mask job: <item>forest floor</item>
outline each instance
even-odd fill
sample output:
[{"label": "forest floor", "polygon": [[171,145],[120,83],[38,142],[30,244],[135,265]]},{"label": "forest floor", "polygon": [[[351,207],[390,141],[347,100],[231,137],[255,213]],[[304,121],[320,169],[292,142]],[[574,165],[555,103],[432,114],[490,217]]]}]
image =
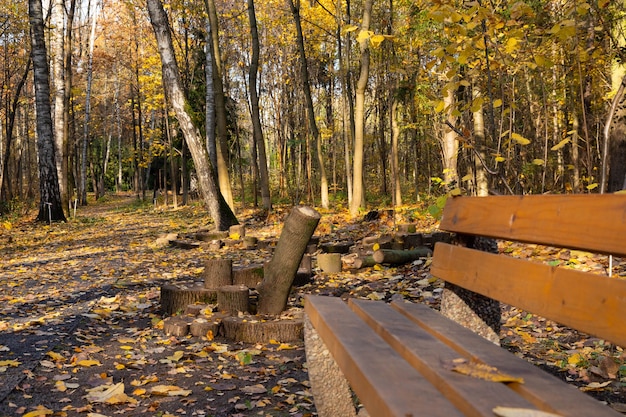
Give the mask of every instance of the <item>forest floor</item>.
[{"label": "forest floor", "polygon": [[[265,250],[245,250],[232,244],[211,253],[206,246],[188,250],[160,244],[158,238],[169,233],[187,233],[209,229],[209,219],[202,207],[193,205],[175,210],[139,205],[133,197],[117,195],[78,209],[77,217],[51,226],[33,223],[32,216],[0,223],[0,416],[34,417],[39,415],[100,417],[117,415],[186,416],[305,416],[316,415],[307,377],[303,342],[255,344],[244,344],[218,338],[171,337],[164,334],[159,306],[160,285],[201,276],[206,258],[229,257],[235,265],[259,264],[270,259],[271,253]],[[516,309],[504,308],[503,346],[626,413],[626,354],[621,349]],[[441,284],[429,276],[427,259],[398,267],[380,266],[330,275],[316,273],[311,283],[295,288],[289,303],[301,308],[302,295],[309,292],[383,300],[400,297],[438,307]],[[343,214],[324,212],[316,233],[324,240],[356,240],[393,231],[393,220],[383,217],[374,221],[351,221]],[[500,250],[521,257],[532,257],[552,264],[603,272],[608,261],[586,253],[500,243]],[[278,209],[268,218],[257,217],[251,210],[239,216],[246,224],[246,233],[261,239],[278,238],[286,211]],[[434,222],[420,216],[415,208],[405,208],[398,213],[404,220],[417,221],[422,228],[432,229]],[[624,263],[616,259],[615,273],[626,276]]]}]

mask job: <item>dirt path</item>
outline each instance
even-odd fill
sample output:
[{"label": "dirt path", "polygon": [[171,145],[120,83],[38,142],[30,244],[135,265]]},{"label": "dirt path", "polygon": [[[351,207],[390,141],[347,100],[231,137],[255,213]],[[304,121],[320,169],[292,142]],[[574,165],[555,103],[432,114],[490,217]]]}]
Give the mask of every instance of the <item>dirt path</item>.
[{"label": "dirt path", "polygon": [[[162,211],[138,207],[132,197],[116,196],[106,202],[80,209],[77,218],[65,224],[46,226],[23,223],[4,231],[0,240],[0,416],[23,416],[40,407],[41,414],[64,416],[96,414],[229,416],[266,415],[305,415],[313,409],[303,368],[304,356],[302,346],[251,346],[216,340],[166,337],[159,328],[158,299],[160,286],[165,282],[199,275],[207,253],[157,246],[158,235],[175,232],[183,233],[208,227],[209,220],[202,209],[192,207],[177,211]],[[108,397],[100,391],[113,390]]]}]

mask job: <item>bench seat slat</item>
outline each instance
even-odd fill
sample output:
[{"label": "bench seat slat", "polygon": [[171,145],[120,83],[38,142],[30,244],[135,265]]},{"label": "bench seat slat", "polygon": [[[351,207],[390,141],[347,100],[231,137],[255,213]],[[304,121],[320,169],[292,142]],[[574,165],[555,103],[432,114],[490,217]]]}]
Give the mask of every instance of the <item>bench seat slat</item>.
[{"label": "bench seat slat", "polygon": [[536,366],[516,357],[504,349],[478,336],[470,330],[451,320],[425,305],[400,302],[392,302],[392,307],[448,345],[453,346],[459,350],[459,354],[493,366],[505,373],[525,379],[523,384],[515,383],[509,384],[509,387],[534,404],[545,411],[551,412],[565,416],[590,417],[617,417],[622,415],[573,387],[566,384]]},{"label": "bench seat slat", "polygon": [[305,311],[316,330],[361,401],[372,416],[394,416],[401,417],[411,416],[447,417],[463,415],[414,369],[409,366],[387,343],[351,311],[340,298],[307,296],[305,303]]},{"label": "bench seat slat", "polygon": [[623,241],[626,234],[626,195],[604,194],[606,195],[537,195],[515,196],[465,197],[449,198],[446,204],[440,226],[442,230],[562,247],[574,248],[594,252],[626,256],[626,246]]},{"label": "bench seat slat", "polygon": [[[626,346],[626,281],[615,278],[532,262],[501,255],[497,255],[443,243],[437,243],[431,269],[433,275],[444,280],[494,299],[504,302],[590,334],[603,338],[620,346]],[[507,275],[505,280],[501,274]]]},{"label": "bench seat slat", "polygon": [[468,416],[491,416],[493,408],[498,406],[524,408],[535,408],[532,404],[515,392],[508,388],[506,384],[487,381],[466,376],[452,370],[456,359],[471,359],[461,356],[458,352],[447,346],[387,304],[374,301],[355,300],[351,299],[349,304],[351,308],[382,336],[384,340],[397,351],[432,384]]}]

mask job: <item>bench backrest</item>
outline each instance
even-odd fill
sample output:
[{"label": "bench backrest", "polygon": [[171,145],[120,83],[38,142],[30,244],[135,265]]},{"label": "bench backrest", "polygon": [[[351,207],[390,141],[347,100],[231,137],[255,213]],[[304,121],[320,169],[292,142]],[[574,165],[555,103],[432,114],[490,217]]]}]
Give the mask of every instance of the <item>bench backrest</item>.
[{"label": "bench backrest", "polygon": [[[531,312],[622,346],[626,348],[626,279],[584,272],[572,269],[523,260],[504,255],[496,255],[455,245],[436,243],[431,271],[434,276],[472,291]],[[603,254],[626,256],[626,195],[542,195],[528,196],[459,197],[449,199],[443,212],[440,228],[451,232],[574,249]]]}]

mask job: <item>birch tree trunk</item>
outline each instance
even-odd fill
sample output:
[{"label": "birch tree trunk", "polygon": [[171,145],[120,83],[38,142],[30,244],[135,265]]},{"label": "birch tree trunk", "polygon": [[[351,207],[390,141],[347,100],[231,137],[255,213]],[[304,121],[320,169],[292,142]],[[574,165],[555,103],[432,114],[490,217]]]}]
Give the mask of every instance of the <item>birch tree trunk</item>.
[{"label": "birch tree trunk", "polygon": [[[365,116],[365,92],[369,76],[370,57],[369,42],[369,37],[363,35],[359,41],[359,46],[361,54],[360,74],[356,89],[355,112],[355,130],[353,164],[353,197],[350,206],[350,215],[356,216],[364,200],[364,191],[363,176]],[[370,20],[373,0],[365,0],[363,6],[363,17],[362,21],[361,32],[365,32],[369,31]]]},{"label": "birch tree trunk", "polygon": [[97,20],[97,15],[95,12],[92,17],[90,34],[89,39],[88,65],[87,68],[87,82],[85,102],[85,118],[83,128],[83,139],[81,147],[80,192],[80,198],[82,206],[87,204],[87,151],[89,139],[89,135],[91,110],[91,92],[93,77],[93,57],[95,38],[95,32]]},{"label": "birch tree trunk", "polygon": [[186,101],[181,84],[178,66],[176,62],[168,19],[160,0],[148,0],[147,5],[162,62],[163,84],[166,90],[168,98],[173,108],[193,159],[198,179],[200,191],[218,230],[228,230],[229,227],[238,223],[237,219],[219,191],[216,184],[214,171],[210,164],[205,146],[203,145],[201,136],[186,110]]},{"label": "birch tree trunk", "polygon": [[214,93],[217,128],[216,153],[217,153],[217,172],[219,184],[219,188],[225,200],[228,204],[232,211],[234,211],[234,204],[229,172],[228,141],[227,122],[226,107],[223,83],[223,71],[219,45],[219,27],[216,8],[214,0],[205,0],[205,4],[210,22],[213,59],[213,69]]},{"label": "birch tree trunk", "polygon": [[64,43],[64,23],[65,19],[64,0],[53,0],[52,4],[51,23],[52,29],[50,39],[52,74],[52,79],[54,87],[54,114],[53,114],[55,137],[55,154],[57,174],[59,179],[59,187],[64,209],[69,207],[68,185],[67,134],[67,128],[65,116],[65,98]]},{"label": "birch tree trunk", "polygon": [[321,204],[323,208],[329,208],[328,181],[322,152],[321,137],[315,118],[315,113],[313,104],[305,49],[300,14],[300,0],[289,0],[288,3],[293,16],[296,29],[296,36],[300,59],[301,72],[300,74],[307,110],[307,116],[312,137],[314,138],[316,147],[320,176],[321,198]]},{"label": "birch tree trunk", "polygon": [[210,19],[206,18],[206,27],[208,38],[206,44],[205,72],[206,88],[206,97],[205,95],[206,105],[205,119],[206,129],[206,145],[210,160],[213,167],[217,167],[216,127],[215,91],[213,77],[214,77],[213,70],[214,64],[213,57],[212,30]]},{"label": "birch tree trunk", "polygon": [[37,119],[36,123],[39,166],[40,198],[38,221],[66,221],[60,194],[55,158],[54,137],[50,98],[49,72],[44,33],[43,14],[41,0],[29,0],[29,19],[31,31],[32,58],[34,73],[35,98]]},{"label": "birch tree trunk", "polygon": [[[447,185],[458,184],[457,163],[459,146],[456,132],[448,126],[444,126],[444,134],[441,139],[442,149],[442,158],[444,173],[444,180]],[[454,114],[456,103],[454,96],[455,92],[452,88],[447,90],[444,100],[448,123],[454,126],[456,123],[457,118]]]},{"label": "birch tree trunk", "polygon": [[257,75],[258,69],[260,48],[255,9],[254,6],[254,0],[248,0],[248,8],[249,20],[252,43],[252,54],[249,72],[249,84],[253,129],[253,136],[258,157],[258,165],[260,177],[260,186],[263,208],[269,211],[272,207],[270,194],[268,168],[264,138],[260,118],[259,100],[257,88]]},{"label": "birch tree trunk", "polygon": [[[485,158],[486,156],[484,151],[485,145],[485,137],[484,114],[482,104],[473,113],[473,122],[475,141],[475,150],[479,155],[474,155],[474,163],[476,187],[476,196],[488,196],[488,184],[487,173],[484,165]],[[473,98],[476,99],[481,95],[478,89],[473,89]]]}]

